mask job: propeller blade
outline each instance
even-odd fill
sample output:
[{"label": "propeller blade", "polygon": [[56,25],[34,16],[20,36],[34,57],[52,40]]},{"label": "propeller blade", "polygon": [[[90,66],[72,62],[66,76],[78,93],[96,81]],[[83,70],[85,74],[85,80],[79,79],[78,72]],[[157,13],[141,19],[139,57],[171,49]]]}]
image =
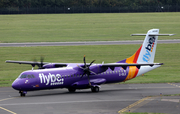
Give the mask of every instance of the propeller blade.
[{"label": "propeller blade", "polygon": [[[32,67],[36,67],[35,66],[37,63],[37,61],[35,57],[33,61],[35,63],[30,65],[32,65]],[[39,67],[38,64],[37,66]]]},{"label": "propeller blade", "polygon": [[97,75],[95,72],[91,71],[90,70],[91,73]]},{"label": "propeller blade", "polygon": [[85,70],[84,68],[78,65],[77,65],[80,69]]},{"label": "propeller blade", "polygon": [[40,61],[41,59],[40,69],[44,68],[43,67],[43,64],[44,58],[42,55],[41,57]]},{"label": "propeller blade", "polygon": [[90,64],[89,66],[93,65],[91,64],[95,62],[95,61],[94,59]]},{"label": "propeller blade", "polygon": [[91,86],[90,79],[89,78],[89,74],[88,77],[89,86]]},{"label": "propeller blade", "polygon": [[86,69],[87,66],[86,65],[85,54],[83,59],[84,63]]},{"label": "propeller blade", "polygon": [[81,78],[86,74],[85,71],[81,77]]}]

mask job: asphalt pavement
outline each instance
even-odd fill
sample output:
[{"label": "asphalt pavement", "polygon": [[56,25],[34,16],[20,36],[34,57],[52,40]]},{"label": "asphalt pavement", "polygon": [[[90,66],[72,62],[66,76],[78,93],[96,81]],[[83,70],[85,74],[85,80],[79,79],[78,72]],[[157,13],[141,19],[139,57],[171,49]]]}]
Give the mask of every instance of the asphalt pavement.
[{"label": "asphalt pavement", "polygon": [[[118,45],[122,44],[120,45],[125,44],[142,44],[143,42],[143,40],[136,40],[132,41],[97,41],[81,42],[44,42],[28,43],[0,43],[0,47],[25,47],[40,46],[70,46],[85,45]],[[162,44],[163,43],[180,43],[180,40],[158,40],[158,43]]]},{"label": "asphalt pavement", "polygon": [[38,114],[72,114],[70,113],[77,114],[116,114],[124,112],[147,112],[162,113],[175,114],[179,114],[180,110],[180,101],[179,103],[180,96],[171,96],[172,94],[176,94],[180,93],[180,83],[170,84],[172,83],[166,83],[162,84],[116,84],[102,85],[99,93],[92,93],[89,89],[79,90],[75,93],[70,93],[65,89],[61,89],[47,90],[28,92],[26,97],[20,97],[18,91],[14,90],[10,87],[6,87],[0,88],[0,114],[33,114],[31,113]]}]

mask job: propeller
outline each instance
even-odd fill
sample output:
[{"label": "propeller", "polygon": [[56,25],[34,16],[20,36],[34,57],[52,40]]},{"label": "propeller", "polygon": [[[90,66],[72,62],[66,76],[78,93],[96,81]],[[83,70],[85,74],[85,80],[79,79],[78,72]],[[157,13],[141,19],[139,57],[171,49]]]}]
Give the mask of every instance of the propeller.
[{"label": "propeller", "polygon": [[88,68],[93,64],[94,60],[95,61],[94,59],[88,66],[86,63],[85,54],[83,59],[84,65],[84,67],[82,67],[78,65],[78,67],[82,69],[84,72],[82,76],[81,77],[81,78],[85,75],[87,74],[89,85],[90,87],[91,85],[89,77],[91,74],[95,74],[96,76],[96,73],[95,73]]},{"label": "propeller", "polygon": [[34,63],[32,65],[34,68],[36,64],[38,67],[38,69],[45,69],[43,67],[44,63],[43,65],[44,58],[45,57],[41,56],[40,61],[40,63],[36,61],[38,60],[34,59]]},{"label": "propeller", "polygon": [[44,63],[43,65],[44,58],[45,57],[41,56],[40,61],[41,62],[39,68],[39,69],[43,69],[43,67]]}]

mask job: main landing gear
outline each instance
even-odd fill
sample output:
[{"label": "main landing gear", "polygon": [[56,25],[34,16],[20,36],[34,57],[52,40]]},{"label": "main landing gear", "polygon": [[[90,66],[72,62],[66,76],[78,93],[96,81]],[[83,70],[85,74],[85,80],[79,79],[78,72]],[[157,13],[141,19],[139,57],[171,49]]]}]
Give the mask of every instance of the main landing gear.
[{"label": "main landing gear", "polygon": [[68,88],[68,91],[71,93],[73,93],[77,90],[74,88]]},{"label": "main landing gear", "polygon": [[28,93],[25,91],[19,91],[21,97],[26,97],[24,96]]},{"label": "main landing gear", "polygon": [[[99,92],[100,88],[100,86],[99,86],[95,85],[97,86],[92,86],[90,87],[92,92]],[[68,88],[68,91],[71,93],[73,93],[77,90],[74,88]]]},{"label": "main landing gear", "polygon": [[99,92],[100,88],[99,86],[92,86],[91,89],[92,92]]}]

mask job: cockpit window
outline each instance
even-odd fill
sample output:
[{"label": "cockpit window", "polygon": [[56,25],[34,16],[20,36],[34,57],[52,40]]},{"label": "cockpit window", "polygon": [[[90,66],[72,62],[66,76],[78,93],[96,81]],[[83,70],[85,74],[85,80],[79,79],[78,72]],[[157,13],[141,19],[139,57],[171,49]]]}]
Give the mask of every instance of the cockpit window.
[{"label": "cockpit window", "polygon": [[21,78],[26,78],[27,76],[28,75],[24,74],[19,77]]},{"label": "cockpit window", "polygon": [[21,74],[19,78],[34,78],[36,77],[32,74],[22,74],[22,76]]}]

